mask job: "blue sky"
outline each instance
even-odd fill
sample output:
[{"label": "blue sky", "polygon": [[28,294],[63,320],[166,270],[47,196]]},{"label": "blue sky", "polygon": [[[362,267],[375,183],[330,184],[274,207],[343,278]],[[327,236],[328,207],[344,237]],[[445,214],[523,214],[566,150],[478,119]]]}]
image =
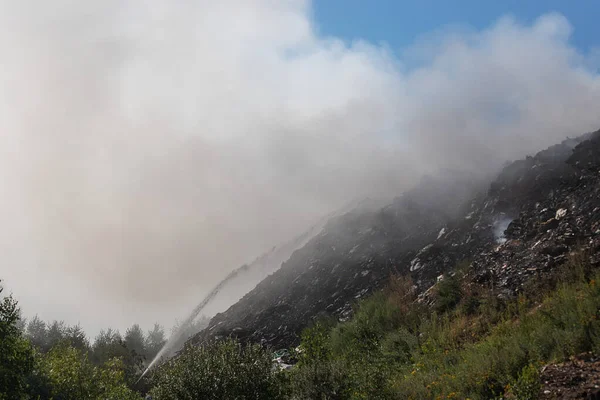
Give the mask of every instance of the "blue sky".
[{"label": "blue sky", "polygon": [[597,20],[600,15],[600,0],[504,0],[500,1],[484,0],[457,0],[453,1],[429,0],[314,0],[312,5],[314,18],[321,33],[342,38],[346,40],[364,39],[374,43],[386,42],[394,51],[411,45],[418,36],[437,30],[445,26],[457,25],[480,29],[490,26],[501,16],[511,15],[521,22],[529,24],[539,16],[551,12],[557,12],[565,16],[574,28],[571,41],[580,51],[587,52],[592,48],[597,46],[600,35],[600,25]]}]

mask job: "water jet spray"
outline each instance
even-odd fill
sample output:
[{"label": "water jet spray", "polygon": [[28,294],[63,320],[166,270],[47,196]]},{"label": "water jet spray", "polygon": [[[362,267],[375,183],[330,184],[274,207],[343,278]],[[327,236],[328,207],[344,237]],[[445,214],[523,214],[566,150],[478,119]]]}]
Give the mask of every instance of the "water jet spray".
[{"label": "water jet spray", "polygon": [[239,275],[239,274],[248,270],[248,265],[243,265],[243,266],[231,272],[213,288],[193,310],[178,328],[170,337],[151,362],[138,380],[138,383],[146,374],[160,359],[164,355],[172,351],[175,343],[178,343],[182,336],[186,333],[193,322],[203,309],[211,302],[227,283]]}]

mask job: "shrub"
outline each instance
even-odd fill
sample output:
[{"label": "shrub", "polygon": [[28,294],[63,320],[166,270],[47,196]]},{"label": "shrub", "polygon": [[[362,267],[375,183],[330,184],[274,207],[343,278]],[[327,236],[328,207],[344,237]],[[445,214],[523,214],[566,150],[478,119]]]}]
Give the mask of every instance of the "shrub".
[{"label": "shrub", "polygon": [[508,391],[510,395],[519,400],[535,400],[539,398],[539,394],[541,389],[540,376],[538,369],[534,365],[530,364],[523,368],[516,382],[510,387]]},{"label": "shrub", "polygon": [[418,339],[406,329],[401,327],[397,330],[390,333],[385,336],[381,343],[381,351],[383,356],[387,362],[399,363],[400,364],[408,363],[411,359],[412,353],[418,349]]},{"label": "shrub", "polygon": [[480,299],[475,296],[469,296],[464,299],[462,304],[461,307],[461,312],[467,315],[474,315],[480,309],[481,303]]},{"label": "shrub", "polygon": [[72,347],[65,342],[52,348],[49,353],[43,355],[40,361],[40,369],[50,390],[53,399],[67,400],[92,399],[121,400],[131,400],[140,399],[140,396],[127,387],[125,380],[124,367],[123,363],[117,359],[111,359],[101,366],[96,366],[88,359],[87,354],[78,349]]},{"label": "shrub", "polygon": [[319,320],[313,325],[303,330],[301,334],[301,351],[297,356],[299,365],[321,363],[329,360],[331,355],[330,342],[331,329],[334,325],[333,321],[323,320]]},{"label": "shrub", "polygon": [[462,291],[460,286],[460,282],[456,276],[450,276],[440,282],[437,287],[436,306],[436,310],[441,313],[449,311],[456,307],[462,298]]},{"label": "shrub", "polygon": [[327,360],[316,363],[306,364],[293,369],[290,375],[291,392],[294,399],[303,400],[342,400],[352,398],[351,393],[351,384],[349,380],[349,374],[345,363],[340,360]]},{"label": "shrub", "polygon": [[[378,293],[360,303],[353,318],[330,329],[325,324],[314,328],[303,336],[303,344],[311,349],[291,375],[295,398],[349,399],[378,398],[457,398],[488,399],[508,395],[521,399],[535,398],[539,389],[539,377],[535,366],[585,351],[600,351],[600,288],[596,283],[600,275],[590,280],[578,273],[578,278],[533,299],[522,294],[512,301],[499,301],[492,291],[472,290],[464,296],[458,279],[450,278],[438,285],[437,311],[427,313],[416,303],[403,303],[400,291],[389,290]],[[311,357],[320,362],[311,364]],[[506,388],[510,388],[510,393],[504,393]]]},{"label": "shrub", "polygon": [[400,326],[402,321],[402,315],[399,308],[391,302],[384,292],[379,292],[374,294],[369,298],[361,302],[352,320],[340,324],[333,329],[330,334],[331,338],[331,349],[336,355],[353,358],[362,358],[364,353],[370,353],[375,351],[379,348],[381,339],[389,332]]},{"label": "shrub", "polygon": [[213,344],[200,346],[188,345],[180,354],[161,366],[153,376],[154,388],[150,391],[155,400],[235,399],[284,399],[286,387],[284,374],[275,370],[269,353],[258,345],[243,345],[237,341],[229,339]]}]

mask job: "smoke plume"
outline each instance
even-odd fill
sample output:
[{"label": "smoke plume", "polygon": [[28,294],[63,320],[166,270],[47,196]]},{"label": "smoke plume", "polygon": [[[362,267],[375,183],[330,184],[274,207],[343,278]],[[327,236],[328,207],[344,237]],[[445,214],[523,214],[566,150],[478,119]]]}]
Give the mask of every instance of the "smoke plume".
[{"label": "smoke plume", "polygon": [[451,32],[419,38],[410,49],[392,49],[360,41],[351,43],[318,34],[307,0],[269,0],[169,1],[165,0],[17,1],[0,0],[0,186],[1,253],[4,257],[0,271],[27,313],[78,322],[91,332],[110,325],[121,329],[135,321],[147,326],[157,319],[169,324],[177,315],[174,310],[188,311],[220,278],[274,245],[303,231],[321,216],[356,198],[394,196],[425,174],[444,169],[489,172],[508,159],[517,158],[570,136],[600,127],[600,79],[592,58],[577,51],[568,41],[572,28],[562,15],[548,14],[527,26],[506,17],[483,31]]}]

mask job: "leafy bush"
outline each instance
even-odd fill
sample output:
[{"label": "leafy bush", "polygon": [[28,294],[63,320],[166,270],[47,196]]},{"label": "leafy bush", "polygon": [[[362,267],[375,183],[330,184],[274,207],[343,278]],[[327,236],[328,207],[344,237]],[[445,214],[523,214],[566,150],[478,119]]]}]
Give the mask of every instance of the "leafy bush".
[{"label": "leafy bush", "polygon": [[340,324],[331,330],[331,349],[338,355],[344,355],[344,357],[362,358],[363,354],[375,351],[379,346],[381,341],[386,334],[401,325],[402,316],[398,307],[390,301],[382,291],[374,294],[369,298],[362,302],[360,306],[351,320]]},{"label": "leafy bush", "polygon": [[480,299],[474,296],[469,296],[465,298],[464,297],[461,308],[461,312],[467,315],[474,315],[479,309],[481,305],[482,304]]},{"label": "leafy bush", "polygon": [[[596,284],[600,276],[587,280],[592,274],[572,274],[573,278],[559,286],[550,286],[544,297],[537,293],[535,299],[522,295],[511,301],[499,301],[491,290],[483,288],[470,288],[468,293],[463,293],[459,280],[452,278],[440,282],[437,292],[437,311],[426,313],[418,303],[406,303],[399,290],[388,290],[375,294],[361,303],[350,321],[340,323],[328,330],[324,325],[302,336],[302,346],[312,349],[290,374],[295,398],[352,399],[379,398],[460,398],[485,399],[505,396],[507,387],[514,398],[536,398],[539,387],[539,377],[535,366],[585,351],[600,351],[600,289]],[[397,286],[407,288],[406,283]]]},{"label": "leafy bush", "polygon": [[297,356],[299,365],[310,365],[324,362],[330,359],[331,355],[331,346],[330,342],[331,330],[334,325],[331,321],[323,320],[319,320],[314,325],[303,330],[301,337],[302,344],[301,349]]},{"label": "leafy bush", "polygon": [[153,378],[155,386],[150,392],[155,400],[237,399],[285,399],[285,375],[275,370],[269,353],[258,345],[250,345],[244,346],[235,340],[226,340],[221,342],[209,345],[199,346],[188,345],[179,355],[159,367]]},{"label": "leafy bush", "polygon": [[[533,310],[518,312],[518,318],[509,318],[499,324],[483,339],[461,347],[439,346],[443,341],[438,340],[428,349],[426,340],[421,347],[421,353],[414,354],[415,364],[409,368],[404,368],[405,379],[396,381],[399,395],[409,397],[416,393],[440,396],[448,396],[450,392],[460,397],[469,397],[473,399],[486,399],[501,395],[505,386],[512,383],[521,376],[521,389],[525,387],[523,382],[528,378],[523,368],[533,363],[564,359],[570,355],[591,350],[596,346],[600,329],[598,321],[598,310],[600,306],[600,291],[593,280],[589,283],[577,283],[565,286],[555,291],[540,305]],[[453,318],[446,326],[439,329],[442,333],[450,331],[460,318]]]},{"label": "leafy bush", "polygon": [[437,312],[443,313],[454,309],[459,303],[462,297],[462,292],[459,279],[455,276],[450,276],[439,282],[437,286],[436,306]]},{"label": "leafy bush", "polygon": [[411,360],[413,352],[417,350],[419,346],[417,337],[404,328],[402,327],[394,331],[387,334],[383,339],[381,343],[381,351],[383,356],[387,362],[403,364],[407,363]]},{"label": "leafy bush", "polygon": [[49,383],[52,399],[63,400],[95,399],[112,400],[131,400],[140,399],[140,396],[127,387],[125,380],[124,367],[123,363],[117,359],[111,359],[101,366],[96,366],[88,359],[87,354],[67,344],[63,344],[54,347],[41,360],[41,368]]},{"label": "leafy bush", "polygon": [[509,388],[509,395],[519,400],[534,400],[538,399],[541,388],[539,369],[531,364],[524,367],[515,383]]},{"label": "leafy bush", "polygon": [[346,364],[340,360],[325,360],[318,363],[305,364],[296,368],[291,372],[290,381],[292,398],[300,400],[342,400],[351,398],[350,391],[351,385],[349,381],[348,373]]}]

